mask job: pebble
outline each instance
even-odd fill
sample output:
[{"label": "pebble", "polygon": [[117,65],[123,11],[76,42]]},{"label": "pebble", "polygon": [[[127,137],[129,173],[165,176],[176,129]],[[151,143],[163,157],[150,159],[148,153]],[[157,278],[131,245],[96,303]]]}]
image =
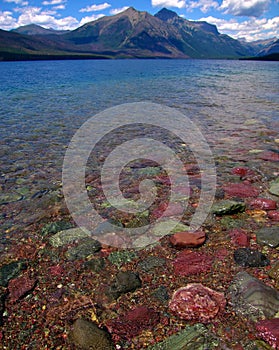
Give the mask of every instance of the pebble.
[{"label": "pebble", "polygon": [[77,319],[74,323],[71,331],[69,335],[70,340],[76,347],[80,347],[85,350],[111,350],[115,349],[111,339],[110,334],[106,331],[98,327],[95,323],[82,319]]},{"label": "pebble", "polygon": [[27,273],[23,275],[14,279],[10,280],[8,286],[9,293],[9,297],[12,302],[14,302],[18,300],[26,295],[34,289],[37,282],[38,281],[34,278],[30,278],[29,274]]},{"label": "pebble", "polygon": [[256,238],[258,243],[264,245],[271,246],[269,247],[275,248],[279,246],[279,226],[274,226],[270,227],[265,227],[261,229],[256,232]]},{"label": "pebble", "polygon": [[121,315],[117,318],[111,320],[106,323],[106,326],[110,332],[119,336],[124,339],[131,339],[135,337],[145,330],[152,329],[160,322],[160,318],[159,314],[155,310],[151,308],[147,308],[146,306],[138,306],[129,311],[125,314]]},{"label": "pebble", "polygon": [[278,177],[275,181],[271,182],[269,190],[270,193],[274,195],[279,196],[279,179]]},{"label": "pebble", "polygon": [[190,231],[178,232],[173,235],[169,237],[169,240],[172,245],[177,248],[196,247],[200,246],[201,245],[205,242],[206,236],[205,232],[200,230],[201,231],[193,231],[195,232]]},{"label": "pebble", "polygon": [[2,290],[0,288],[0,326],[2,325],[3,321],[3,314],[5,309],[5,305],[6,293]]},{"label": "pebble", "polygon": [[239,183],[230,183],[230,184],[223,186],[223,188],[226,194],[231,197],[246,198],[253,197],[257,197],[259,194],[259,190],[257,189],[253,186],[249,184]]},{"label": "pebble", "polygon": [[248,247],[250,243],[250,241],[249,237],[246,232],[242,229],[235,228],[229,231],[229,235],[233,243],[238,246],[243,247]]},{"label": "pebble", "polygon": [[102,247],[100,242],[94,239],[90,238],[83,241],[77,246],[71,248],[67,251],[66,256],[69,260],[74,261],[72,260],[84,259],[101,250],[101,246]]},{"label": "pebble", "polygon": [[79,228],[72,228],[70,229],[64,230],[57,233],[50,237],[49,242],[53,247],[60,247],[74,242],[81,239],[90,237],[90,233],[88,230]]},{"label": "pebble", "polygon": [[269,265],[270,263],[267,257],[259,251],[250,249],[251,248],[238,248],[234,253],[234,259],[237,264],[244,267],[261,267]]},{"label": "pebble", "polygon": [[162,285],[163,286],[159,286],[152,294],[152,296],[158,300],[162,303],[168,301],[169,299],[169,295],[166,287]]},{"label": "pebble", "polygon": [[261,153],[259,157],[260,159],[268,161],[272,161],[276,162],[279,161],[279,153],[270,151],[266,151],[266,152]]},{"label": "pebble", "polygon": [[222,215],[233,214],[237,213],[242,212],[245,210],[245,205],[243,202],[239,202],[230,200],[222,200],[213,204],[212,209],[211,207],[211,212],[216,215]]},{"label": "pebble", "polygon": [[207,253],[197,252],[186,251],[182,251],[173,262],[174,271],[175,275],[180,276],[185,276],[194,275],[210,271],[213,262],[213,258],[209,255]]},{"label": "pebble", "polygon": [[233,280],[228,290],[228,294],[231,300],[232,305],[235,312],[255,322],[263,318],[269,318],[273,317],[278,312],[279,306],[279,292],[275,289],[268,286],[261,281],[244,271],[237,274]]},{"label": "pebble", "polygon": [[273,265],[271,269],[268,272],[269,277],[270,277],[275,280],[279,283],[279,261],[277,261],[275,265]]},{"label": "pebble", "polygon": [[66,230],[72,228],[73,228],[73,226],[70,222],[64,221],[55,221],[57,222],[52,222],[45,225],[43,227],[41,231],[42,235],[47,235],[52,234],[52,235],[60,231]]},{"label": "pebble", "polygon": [[182,319],[187,320],[195,320],[201,322],[207,322],[212,319],[216,317],[219,312],[223,312],[226,304],[226,300],[224,294],[215,291],[198,283],[191,283],[183,287],[182,287],[175,291],[170,301],[169,306],[170,310],[175,314]]},{"label": "pebble", "polygon": [[118,251],[111,252],[108,257],[108,259],[111,263],[115,265],[119,268],[120,267],[124,264],[132,261],[138,257],[136,253],[134,251],[130,250],[116,250]]},{"label": "pebble", "polygon": [[185,231],[189,230],[189,227],[181,223],[177,223],[177,221],[170,219],[168,220],[160,221],[160,222],[156,224],[152,230],[152,234],[155,236],[156,236],[160,237],[169,233],[173,233]]},{"label": "pebble", "polygon": [[252,209],[256,209],[271,210],[275,210],[277,207],[277,202],[274,200],[266,198],[255,198],[257,199],[253,199],[250,203],[250,207],[251,205]]},{"label": "pebble", "polygon": [[141,279],[140,279],[138,274],[131,271],[120,271],[116,276],[115,280],[107,290],[106,294],[114,299],[118,299],[121,295],[129,292],[133,292],[137,289],[141,287],[142,285]]},{"label": "pebble", "polygon": [[256,329],[258,332],[260,337],[266,341],[268,343],[275,349],[279,349],[279,318],[273,318],[275,319],[261,320],[256,323]]},{"label": "pebble", "polygon": [[145,350],[202,350],[206,349],[211,350],[216,349],[216,350],[220,348],[220,342],[218,338],[212,336],[204,325],[200,323],[193,325],[187,325],[184,329],[177,333],[169,337],[165,340],[152,346],[150,346]]},{"label": "pebble", "polygon": [[25,262],[23,261],[15,261],[17,262],[12,262],[8,264],[4,265],[0,268],[0,286],[7,287],[8,285],[9,280],[10,280],[18,276],[20,272],[21,271],[25,269],[26,269],[27,266]]},{"label": "pebble", "polygon": [[269,211],[267,215],[269,219],[271,219],[273,221],[277,221],[275,222],[279,221],[279,211],[271,210],[273,211]]},{"label": "pebble", "polygon": [[166,264],[166,260],[163,258],[162,258],[155,256],[150,256],[146,258],[138,263],[138,265],[139,269],[145,272],[149,272],[157,268],[157,267],[161,267],[165,265]]}]

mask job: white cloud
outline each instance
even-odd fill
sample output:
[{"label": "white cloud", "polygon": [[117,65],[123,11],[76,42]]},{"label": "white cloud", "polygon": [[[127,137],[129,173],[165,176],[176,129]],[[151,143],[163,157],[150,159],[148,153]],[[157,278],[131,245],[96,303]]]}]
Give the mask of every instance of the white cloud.
[{"label": "white cloud", "polygon": [[28,2],[23,0],[4,0],[4,2],[9,3],[14,3],[18,5],[27,6],[28,4]]},{"label": "white cloud", "polygon": [[3,11],[5,12],[0,11],[0,28],[5,30],[9,30],[13,28],[15,28],[16,24],[16,20],[13,16],[12,18],[12,12],[8,11]]},{"label": "white cloud", "polygon": [[224,13],[233,15],[238,16],[259,17],[266,11],[270,3],[270,0],[223,0],[223,1],[220,7],[220,10],[224,10]]},{"label": "white cloud", "polygon": [[100,18],[106,16],[103,14],[99,14],[97,15],[87,16],[81,19],[80,23],[79,21],[79,26],[81,26],[85,24],[96,20]]},{"label": "white cloud", "polygon": [[96,4],[91,5],[86,7],[79,10],[79,12],[92,12],[101,11],[110,7],[111,7],[111,5],[107,3],[103,3],[103,4],[96,5]]},{"label": "white cloud", "polygon": [[152,0],[152,2],[151,2],[153,7],[169,7],[182,8],[186,7],[186,1],[184,0]]},{"label": "white cloud", "polygon": [[124,11],[128,9],[129,7],[127,6],[123,6],[125,7],[117,8],[110,10],[110,14],[113,15],[115,15]]},{"label": "white cloud", "polygon": [[201,0],[197,1],[190,1],[190,3],[186,5],[187,10],[190,11],[195,8],[200,8],[203,13],[205,13],[209,11],[210,9],[215,8],[215,9],[219,7],[219,5],[217,1],[211,0]]},{"label": "white cloud", "polygon": [[59,5],[65,3],[65,0],[50,0],[48,1],[43,1],[43,2],[42,4],[46,6],[51,5]]},{"label": "white cloud", "polygon": [[236,39],[244,38],[248,41],[252,41],[270,38],[273,37],[279,37],[279,16],[271,19],[261,18],[263,19],[251,19],[239,22],[235,18],[228,20],[213,17],[209,15],[209,17],[198,19],[201,21],[206,21],[217,26],[220,33],[227,34]]},{"label": "white cloud", "polygon": [[63,4],[59,5],[56,6],[52,8],[55,10],[64,10],[66,6]]}]

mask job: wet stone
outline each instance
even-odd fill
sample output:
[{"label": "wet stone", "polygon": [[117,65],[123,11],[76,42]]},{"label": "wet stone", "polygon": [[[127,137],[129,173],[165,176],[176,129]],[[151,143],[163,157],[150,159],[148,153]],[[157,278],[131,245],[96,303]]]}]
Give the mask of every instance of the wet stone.
[{"label": "wet stone", "polygon": [[120,271],[116,276],[115,280],[108,289],[106,293],[107,295],[108,296],[114,299],[118,298],[123,294],[130,292],[134,292],[134,291],[142,286],[142,283],[140,279],[138,274],[131,271]]},{"label": "wet stone", "polygon": [[175,275],[180,276],[186,276],[195,275],[200,273],[204,273],[210,271],[213,262],[213,258],[209,255],[207,253],[197,252],[182,251],[173,262],[174,272]]},{"label": "wet stone", "polygon": [[70,222],[64,221],[55,221],[57,222],[48,223],[44,226],[43,227],[41,231],[42,235],[47,235],[52,234],[52,235],[60,231],[66,230],[72,228],[73,228],[73,226]]},{"label": "wet stone", "polygon": [[236,313],[254,321],[264,318],[269,318],[273,317],[278,312],[279,306],[279,292],[275,289],[268,286],[261,281],[244,271],[238,273],[235,277],[230,286],[228,290],[228,294],[231,299],[231,301],[233,308]]},{"label": "wet stone", "polygon": [[200,230],[198,231],[192,232],[188,231],[184,232],[178,232],[170,236],[169,240],[172,245],[177,248],[196,247],[197,247],[201,245],[205,242],[206,236],[205,232]]},{"label": "wet stone", "polygon": [[239,183],[231,183],[229,184],[223,187],[223,188],[225,192],[228,196],[238,198],[242,198],[257,197],[259,194],[260,193],[258,189],[257,189],[253,186],[249,184]]},{"label": "wet stone", "polygon": [[275,248],[279,246],[279,226],[274,226],[270,227],[266,227],[259,230],[256,233],[257,242],[260,244],[269,246]]},{"label": "wet stone", "polygon": [[108,259],[110,262],[118,267],[121,267],[123,264],[128,263],[132,261],[138,257],[136,253],[134,251],[128,250],[121,250],[113,252],[108,256]]},{"label": "wet stone", "polygon": [[161,286],[159,287],[152,293],[152,297],[153,297],[158,300],[162,303],[163,303],[169,300],[169,295],[166,287],[165,286]]},{"label": "wet stone", "polygon": [[261,267],[269,265],[270,263],[267,257],[259,251],[250,249],[251,248],[238,248],[234,253],[234,259],[237,264],[244,267]]},{"label": "wet stone", "polygon": [[0,205],[8,204],[11,203],[19,201],[22,199],[23,199],[23,195],[22,195],[19,193],[1,193],[0,196]]},{"label": "wet stone", "polygon": [[272,350],[272,349],[268,344],[263,341],[259,340],[256,340],[251,343],[250,343],[245,346],[245,350]]},{"label": "wet stone", "polygon": [[27,266],[25,262],[21,261],[16,261],[18,262],[12,262],[1,267],[0,268],[0,286],[7,287],[8,285],[9,280],[13,279],[13,278],[17,277],[22,270],[26,269]]},{"label": "wet stone", "polygon": [[236,229],[236,228],[229,231],[229,235],[233,243],[238,246],[244,247],[248,247],[250,242],[249,241],[249,237],[245,231],[241,229]]},{"label": "wet stone", "polygon": [[274,264],[268,272],[269,277],[271,277],[271,278],[276,280],[279,284],[279,260],[275,265]]},{"label": "wet stone", "polygon": [[138,265],[139,269],[145,272],[149,272],[157,268],[157,267],[161,267],[165,265],[166,264],[166,260],[163,258],[162,258],[155,256],[150,256],[146,258],[138,263]]},{"label": "wet stone", "polygon": [[274,195],[279,196],[279,179],[278,177],[275,181],[271,182],[269,190],[270,193]]},{"label": "wet stone", "polygon": [[123,230],[123,227],[118,225],[122,225],[119,223],[114,225],[108,221],[104,221],[99,224],[94,231],[94,235],[96,236],[101,235],[108,233],[115,233],[120,231]]},{"label": "wet stone", "polygon": [[256,198],[250,202],[250,206],[254,209],[271,210],[275,210],[277,207],[277,202],[273,200],[266,198]]},{"label": "wet stone", "polygon": [[89,239],[83,240],[78,246],[74,247],[71,248],[67,251],[66,256],[69,260],[74,261],[72,260],[84,259],[99,251],[100,251],[101,247],[102,247],[100,242],[94,239]]},{"label": "wet stone", "polygon": [[199,323],[192,326],[190,325],[186,326],[183,330],[178,333],[174,334],[163,341],[147,348],[147,350],[205,350],[205,349],[209,350],[220,349],[220,344],[219,340],[212,336],[204,325]]},{"label": "wet stone", "polygon": [[152,230],[152,234],[153,234],[160,237],[160,236],[170,233],[174,233],[179,232],[186,231],[190,228],[182,223],[177,223],[177,221],[171,219],[169,220],[161,221],[157,224],[155,226]]},{"label": "wet stone", "polygon": [[34,289],[37,281],[35,278],[31,278],[28,274],[25,274],[21,276],[11,280],[10,279],[8,287],[9,293],[9,297],[13,302],[18,300],[26,295]]},{"label": "wet stone", "polygon": [[2,290],[0,288],[0,325],[2,325],[3,319],[3,315],[5,307],[5,305],[6,293]]},{"label": "wet stone", "polygon": [[211,212],[216,215],[222,215],[233,214],[237,213],[242,212],[245,210],[245,205],[243,202],[239,202],[230,200],[223,200],[216,203],[214,203],[211,209]]},{"label": "wet stone", "polygon": [[99,328],[95,323],[85,320],[81,319],[77,319],[74,323],[71,331],[69,335],[70,342],[72,342],[76,347],[80,347],[85,350],[111,350],[115,349],[111,339],[110,334],[106,331]]},{"label": "wet stone", "polygon": [[90,232],[85,229],[77,228],[72,228],[70,229],[69,229],[58,232],[49,239],[50,244],[54,247],[60,247],[74,242],[84,238],[90,237]]},{"label": "wet stone", "polygon": [[279,318],[273,318],[275,319],[262,320],[258,321],[256,325],[256,329],[261,337],[275,349],[279,349]]},{"label": "wet stone", "polygon": [[101,271],[105,266],[105,260],[102,258],[96,258],[85,262],[84,266],[90,270],[97,273]]}]

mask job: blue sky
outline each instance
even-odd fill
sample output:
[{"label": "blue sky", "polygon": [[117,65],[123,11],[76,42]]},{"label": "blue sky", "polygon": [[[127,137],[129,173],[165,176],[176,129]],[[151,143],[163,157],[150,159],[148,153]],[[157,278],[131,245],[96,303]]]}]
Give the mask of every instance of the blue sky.
[{"label": "blue sky", "polygon": [[141,11],[146,11],[152,14],[158,12],[161,8],[166,7],[177,12],[181,16],[190,20],[203,20],[216,25],[221,33],[227,34],[235,38],[244,38],[248,41],[271,38],[275,37],[279,38],[279,0],[135,0],[131,1],[121,0],[107,0],[105,1],[91,0],[0,0],[0,29],[8,30],[27,24],[34,23],[47,28],[62,29],[74,29],[86,23],[105,15],[113,15],[126,9],[131,6]]}]

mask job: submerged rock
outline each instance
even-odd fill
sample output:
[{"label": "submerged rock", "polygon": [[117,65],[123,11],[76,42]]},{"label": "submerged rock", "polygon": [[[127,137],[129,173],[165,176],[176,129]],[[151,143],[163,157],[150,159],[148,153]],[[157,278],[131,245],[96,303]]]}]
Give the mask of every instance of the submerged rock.
[{"label": "submerged rock", "polygon": [[279,284],[279,261],[274,265],[273,265],[271,269],[268,272],[269,277],[271,277],[271,278],[276,280]]},{"label": "submerged rock", "polygon": [[98,241],[94,239],[90,238],[85,240],[78,245],[78,246],[70,248],[67,252],[66,255],[69,260],[73,260],[82,259],[86,258],[95,253],[101,250],[101,243]]},{"label": "submerged rock", "polygon": [[52,222],[45,225],[43,227],[41,231],[42,235],[54,234],[58,232],[72,228],[73,228],[73,226],[70,222],[64,221],[55,221],[57,222]]},{"label": "submerged rock", "polygon": [[108,289],[107,291],[107,295],[112,298],[115,299],[119,298],[121,294],[126,294],[124,293],[132,292],[141,287],[142,283],[140,279],[138,274],[131,271],[120,271],[117,275],[115,280],[112,284]]},{"label": "submerged rock", "polygon": [[95,323],[82,319],[77,319],[74,323],[71,331],[69,335],[69,339],[75,346],[80,347],[85,350],[111,350],[115,349],[111,339],[110,334],[106,331],[99,328]]},{"label": "submerged rock", "polygon": [[21,261],[15,261],[17,262],[12,262],[8,264],[4,265],[0,268],[0,286],[7,287],[9,280],[10,280],[18,276],[20,272],[21,271],[25,269],[26,269],[27,265],[25,262]]},{"label": "submerged rock", "polygon": [[182,276],[187,276],[205,272],[210,271],[212,265],[213,259],[211,256],[205,253],[200,252],[196,252],[182,251],[173,262],[174,271],[175,275]]},{"label": "submerged rock", "polygon": [[238,246],[244,247],[248,247],[250,243],[250,241],[249,237],[245,231],[244,230],[235,228],[229,231],[229,235],[233,243]]},{"label": "submerged rock", "polygon": [[259,251],[250,249],[251,248],[238,248],[234,253],[234,259],[237,264],[244,267],[261,267],[269,265],[270,263],[267,257]]},{"label": "submerged rock", "polygon": [[169,240],[172,245],[177,248],[196,247],[200,246],[201,245],[205,242],[206,236],[205,232],[200,230],[194,232],[190,231],[178,232],[170,236]]},{"label": "submerged rock", "polygon": [[37,281],[35,278],[31,278],[28,273],[23,275],[17,278],[10,280],[8,287],[10,300],[14,302],[23,297],[34,289]]},{"label": "submerged rock", "polygon": [[0,327],[2,324],[3,320],[2,320],[5,307],[5,305],[6,293],[0,289]]},{"label": "submerged rock", "polygon": [[275,318],[273,319],[265,320],[261,320],[257,322],[256,326],[256,330],[258,331],[260,337],[262,338],[268,343],[275,349],[279,349],[279,318]]},{"label": "submerged rock", "polygon": [[163,258],[162,258],[155,256],[150,256],[144,259],[145,260],[140,261],[138,265],[139,269],[145,272],[148,272],[153,270],[157,268],[157,267],[161,267],[165,265],[166,264],[166,260]]},{"label": "submerged rock", "polygon": [[178,289],[173,295],[169,305],[170,310],[175,314],[181,318],[185,320],[195,320],[201,322],[207,322],[217,316],[218,313],[224,311],[226,300],[223,293],[217,292],[199,283],[191,283],[183,287]]},{"label": "submerged rock", "polygon": [[219,340],[212,336],[208,331],[206,327],[202,324],[199,323],[192,326],[190,325],[186,326],[183,330],[178,333],[174,334],[163,341],[157,344],[148,347],[147,350],[206,350],[204,349],[210,350],[219,349],[220,344]]},{"label": "submerged rock", "polygon": [[231,183],[229,184],[223,187],[223,188],[227,195],[231,197],[245,198],[252,197],[257,197],[259,194],[259,190],[253,186],[249,184],[239,183]]},{"label": "submerged rock", "polygon": [[259,230],[256,233],[257,242],[260,244],[267,245],[271,247],[276,248],[278,245],[279,247],[279,226],[274,226],[270,227],[266,227]]},{"label": "submerged rock", "polygon": [[279,179],[278,177],[275,181],[271,182],[270,189],[269,187],[269,192],[274,195],[279,196]]},{"label": "submerged rock", "polygon": [[85,238],[90,237],[90,232],[85,229],[77,228],[73,228],[69,229],[58,232],[49,239],[50,244],[54,247],[60,247],[74,242],[81,239]]},{"label": "submerged rock", "polygon": [[122,338],[127,339],[131,339],[136,336],[140,334],[141,332],[145,330],[154,328],[160,321],[159,313],[157,313],[154,309],[143,306],[139,306],[127,312],[127,313],[107,322],[106,325],[110,332],[116,334]]},{"label": "submerged rock", "polygon": [[242,212],[245,210],[245,205],[243,202],[239,202],[230,200],[222,200],[213,204],[211,211],[213,214],[220,215],[233,214],[237,213]]},{"label": "submerged rock", "polygon": [[277,290],[266,285],[263,282],[243,271],[238,273],[235,277],[230,286],[228,290],[229,295],[235,312],[251,320],[256,321],[262,318],[268,318],[273,317],[278,312],[279,306],[279,293]]},{"label": "submerged rock", "polygon": [[250,202],[250,206],[254,209],[271,210],[275,210],[277,207],[277,202],[273,200],[266,198],[257,198],[255,199],[254,199]]}]

